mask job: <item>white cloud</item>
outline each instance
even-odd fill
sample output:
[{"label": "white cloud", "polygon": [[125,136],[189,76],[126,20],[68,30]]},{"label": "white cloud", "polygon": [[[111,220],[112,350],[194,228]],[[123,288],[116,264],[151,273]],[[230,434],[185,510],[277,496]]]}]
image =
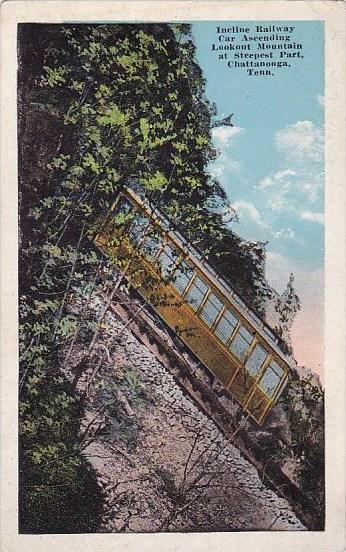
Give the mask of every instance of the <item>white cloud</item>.
[{"label": "white cloud", "polygon": [[312,205],[321,204],[324,182],[323,159],[324,137],[322,128],[317,127],[309,120],[297,122],[278,131],[275,136],[275,144],[278,152],[282,154],[282,167],[276,172],[268,175],[260,181],[256,187],[262,194],[268,208],[277,213],[291,213],[301,218],[300,214],[303,209],[310,212]]},{"label": "white cloud", "polygon": [[292,211],[292,207],[290,206],[289,202],[286,198],[287,190],[278,190],[272,193],[267,199],[266,205],[273,211],[278,212],[287,212]]},{"label": "white cloud", "polygon": [[212,138],[215,140],[216,144],[222,146],[229,145],[232,138],[245,130],[240,127],[232,126],[234,127],[228,126],[220,126],[212,129]]},{"label": "white cloud", "polygon": [[305,210],[307,211],[301,211],[300,213],[300,217],[303,221],[304,220],[324,225],[324,214],[322,213],[309,211]]},{"label": "white cloud", "polygon": [[276,238],[293,239],[292,240],[296,239],[295,233],[292,228],[288,228],[286,229],[282,229],[278,231],[274,232],[273,231],[273,236]]},{"label": "white cloud", "polygon": [[324,187],[324,174],[322,171],[310,172],[306,171],[302,171],[300,175],[299,184],[301,187],[301,191],[303,191],[307,197],[310,202],[315,202],[318,198],[320,193]]},{"label": "white cloud", "polygon": [[255,223],[264,228],[269,228],[267,224],[263,220],[257,208],[251,203],[243,200],[233,202],[231,206],[237,213],[246,213]]},{"label": "white cloud", "polygon": [[267,177],[261,181],[257,187],[266,198],[267,204],[273,211],[280,212],[298,212],[302,206],[308,206],[315,203],[320,199],[324,184],[323,173],[318,171],[314,174],[312,171],[300,169],[293,170],[287,168],[286,173],[290,178],[278,178],[277,173]]},{"label": "white cloud", "polygon": [[241,163],[233,158],[231,150],[233,146],[234,138],[245,130],[243,128],[239,127],[221,126],[212,129],[212,138],[216,147],[219,151],[219,155],[216,161],[210,164],[207,171],[215,178],[221,181],[226,177],[228,172],[240,171],[241,167]]},{"label": "white cloud", "polygon": [[288,168],[288,169],[278,171],[272,175],[266,177],[259,183],[257,187],[262,190],[271,187],[284,184],[287,188],[291,182],[287,181],[287,177],[293,176],[297,173],[293,170]]},{"label": "white cloud", "polygon": [[307,160],[320,161],[323,159],[324,143],[324,135],[322,129],[314,125],[312,121],[307,120],[303,121],[299,121],[293,125],[288,126],[278,131],[275,137],[275,142],[277,149],[291,159],[298,161]]},{"label": "white cloud", "polygon": [[219,159],[210,165],[208,169],[209,174],[215,178],[222,180],[225,174],[229,171],[235,171],[239,170],[241,166],[239,162],[233,160],[225,155],[221,155]]}]

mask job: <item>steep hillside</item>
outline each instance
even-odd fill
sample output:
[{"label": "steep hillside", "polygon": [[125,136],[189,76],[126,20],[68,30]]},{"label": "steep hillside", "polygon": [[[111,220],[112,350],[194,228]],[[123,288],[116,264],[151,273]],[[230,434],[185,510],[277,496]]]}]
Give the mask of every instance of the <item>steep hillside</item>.
[{"label": "steep hillside", "polygon": [[[245,460],[230,439],[225,438],[214,422],[203,414],[162,364],[124,326],[124,322],[114,314],[110,313],[90,367],[79,380],[77,391],[83,398],[87,413],[82,424],[82,452],[93,466],[103,490],[105,500],[100,531],[219,531],[242,530],[305,530],[304,526],[297,518],[287,501],[265,486],[255,468]],[[65,367],[66,376],[73,380],[74,366],[83,355],[83,341],[75,345],[69,365]],[[97,311],[101,310],[103,301],[99,297],[89,307]]]}]

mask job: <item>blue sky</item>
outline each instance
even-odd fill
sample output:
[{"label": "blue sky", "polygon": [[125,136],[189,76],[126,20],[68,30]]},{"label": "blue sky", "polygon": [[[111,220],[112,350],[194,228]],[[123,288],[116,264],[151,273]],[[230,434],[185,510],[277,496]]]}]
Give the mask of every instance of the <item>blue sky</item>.
[{"label": "blue sky", "polygon": [[[208,99],[216,104],[219,118],[234,112],[233,127],[219,127],[213,130],[213,138],[220,155],[209,169],[223,185],[233,206],[238,213],[239,223],[232,223],[232,228],[243,237],[250,240],[267,241],[267,275],[270,282],[281,292],[285,286],[291,271],[295,273],[297,290],[301,295],[305,317],[301,317],[301,323],[308,324],[306,316],[322,319],[324,247],[324,36],[324,24],[317,21],[270,22],[193,22],[192,30],[197,48],[197,58],[206,78],[206,92]],[[219,52],[212,51],[212,43],[219,44],[216,26],[228,27],[232,25],[247,26],[253,29],[257,23],[264,25],[294,25],[291,41],[303,44],[302,59],[290,61],[290,68],[273,68],[273,76],[249,76],[244,68],[227,68],[227,61],[218,59]]]}]

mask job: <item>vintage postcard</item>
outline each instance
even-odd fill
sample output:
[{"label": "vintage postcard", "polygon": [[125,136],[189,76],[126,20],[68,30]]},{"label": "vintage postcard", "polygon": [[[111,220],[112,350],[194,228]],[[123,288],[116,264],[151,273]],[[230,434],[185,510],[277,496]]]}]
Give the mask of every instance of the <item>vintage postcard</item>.
[{"label": "vintage postcard", "polygon": [[10,2],[2,6],[2,285],[2,473],[3,551],[70,550],[206,550],[292,550],[341,551],[344,547],[344,259],[344,65],[343,2],[113,2]]}]

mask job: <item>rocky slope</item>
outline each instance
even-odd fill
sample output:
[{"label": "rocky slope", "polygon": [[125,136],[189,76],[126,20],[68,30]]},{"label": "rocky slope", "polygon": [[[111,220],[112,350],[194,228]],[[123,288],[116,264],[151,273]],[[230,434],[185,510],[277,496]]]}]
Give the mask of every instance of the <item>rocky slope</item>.
[{"label": "rocky slope", "polygon": [[[122,331],[123,323],[113,314],[109,312],[91,363],[78,382],[78,391],[84,398],[87,414],[82,426],[84,453],[94,467],[103,490],[105,502],[101,532],[214,531],[268,530],[305,530],[289,504],[264,485],[255,469],[221,433],[212,421],[203,414],[177,384],[172,376],[142,344],[127,329]],[[83,353],[82,341],[75,346],[67,372],[73,378],[73,365],[77,364]],[[101,299],[93,301],[90,308],[100,309]]]}]

